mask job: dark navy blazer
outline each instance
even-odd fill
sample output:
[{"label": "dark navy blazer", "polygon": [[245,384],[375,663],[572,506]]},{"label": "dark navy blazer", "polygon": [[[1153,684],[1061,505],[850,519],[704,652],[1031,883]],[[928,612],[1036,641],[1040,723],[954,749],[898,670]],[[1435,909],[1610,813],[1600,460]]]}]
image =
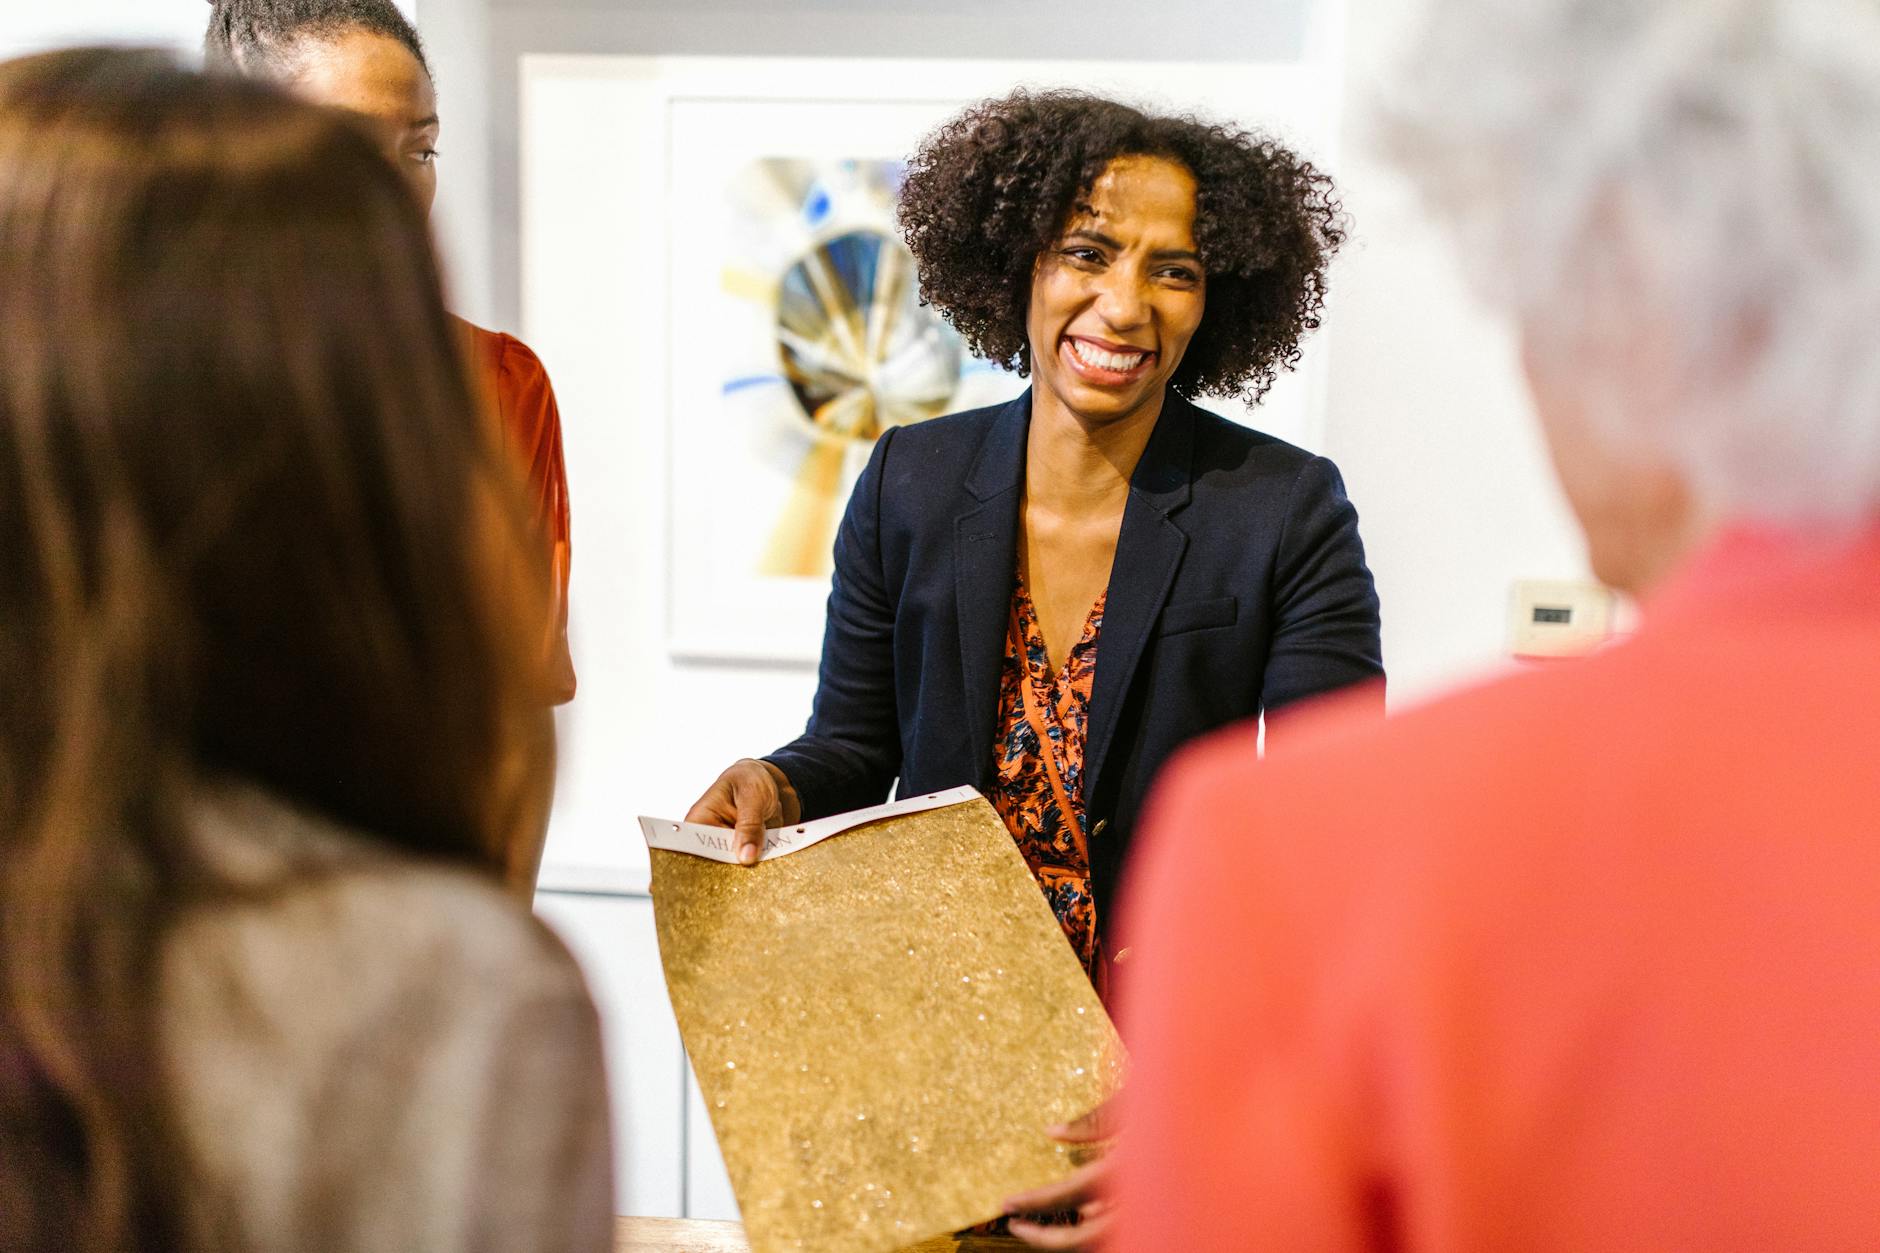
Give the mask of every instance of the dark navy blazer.
[{"label": "dark navy blazer", "polygon": [[[1184,741],[1228,723],[1382,675],[1379,606],[1358,533],[1357,517],[1332,462],[1197,408],[1171,392],[1132,478],[1108,588],[1087,727],[1084,786],[1099,923],[1109,919],[1132,827],[1156,771]],[[1002,664],[1012,595],[1030,410],[1029,392],[1011,403],[887,430],[858,480],[839,532],[817,692],[806,733],[769,757],[797,787],[807,819],[883,802],[895,781],[908,796],[969,784],[990,792]]]}]

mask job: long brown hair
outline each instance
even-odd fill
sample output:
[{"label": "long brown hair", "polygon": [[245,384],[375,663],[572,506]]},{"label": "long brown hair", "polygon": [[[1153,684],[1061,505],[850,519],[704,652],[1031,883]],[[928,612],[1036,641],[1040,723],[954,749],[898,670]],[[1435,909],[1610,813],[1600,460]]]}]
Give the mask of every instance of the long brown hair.
[{"label": "long brown hair", "polygon": [[79,49],[0,64],[0,1248],[177,1248],[173,1209],[180,1187],[153,1062],[153,953],[176,916],[227,889],[191,850],[190,804],[208,781],[241,779],[410,853],[496,872],[512,806],[533,781],[515,778],[520,733],[536,710],[534,624],[545,589],[507,465],[479,417],[443,306],[425,224],[398,175],[354,124],[247,80],[201,78],[149,53]]}]

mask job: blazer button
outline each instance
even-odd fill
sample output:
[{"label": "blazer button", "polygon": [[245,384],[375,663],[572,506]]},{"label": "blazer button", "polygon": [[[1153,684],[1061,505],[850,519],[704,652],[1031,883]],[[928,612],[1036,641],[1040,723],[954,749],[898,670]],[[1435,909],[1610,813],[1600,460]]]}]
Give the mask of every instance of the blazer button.
[{"label": "blazer button", "polygon": [[1102,836],[1107,829],[1108,825],[1107,819],[1099,819],[1092,829],[1091,833],[1093,838]]}]

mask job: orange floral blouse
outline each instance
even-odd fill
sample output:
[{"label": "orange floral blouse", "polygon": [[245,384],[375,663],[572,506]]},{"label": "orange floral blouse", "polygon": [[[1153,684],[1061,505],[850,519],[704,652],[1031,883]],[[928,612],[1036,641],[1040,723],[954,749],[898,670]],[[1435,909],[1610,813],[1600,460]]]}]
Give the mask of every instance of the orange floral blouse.
[{"label": "orange floral blouse", "polygon": [[1099,977],[1095,902],[1092,893],[1082,789],[1088,712],[1107,592],[1098,598],[1061,670],[1054,673],[1023,578],[1015,586],[1002,673],[995,751],[996,774],[990,798],[1019,847],[1075,951],[1095,982]]}]

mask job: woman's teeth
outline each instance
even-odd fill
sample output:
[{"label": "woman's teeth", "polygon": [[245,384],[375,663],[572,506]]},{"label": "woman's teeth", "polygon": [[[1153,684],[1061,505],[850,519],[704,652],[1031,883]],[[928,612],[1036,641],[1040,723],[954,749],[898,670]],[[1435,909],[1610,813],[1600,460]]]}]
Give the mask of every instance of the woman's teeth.
[{"label": "woman's teeth", "polygon": [[1103,350],[1077,339],[1070,339],[1070,345],[1073,352],[1082,363],[1095,368],[1122,373],[1133,371],[1141,364],[1148,354],[1143,352],[1131,353],[1114,353]]}]

